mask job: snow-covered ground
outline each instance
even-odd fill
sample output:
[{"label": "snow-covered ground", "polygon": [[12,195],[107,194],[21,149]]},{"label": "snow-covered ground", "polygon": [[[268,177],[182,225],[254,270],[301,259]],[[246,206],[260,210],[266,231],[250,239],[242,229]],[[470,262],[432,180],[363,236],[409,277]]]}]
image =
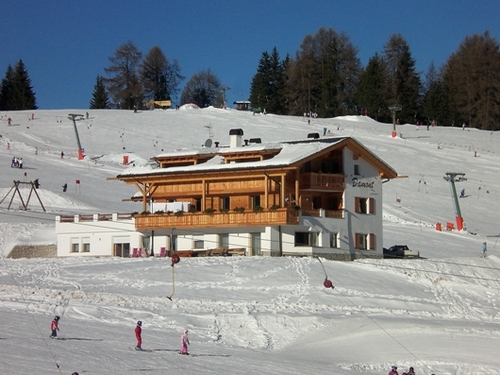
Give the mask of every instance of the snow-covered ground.
[{"label": "snow-covered ground", "polygon": [[[311,120],[287,116],[259,115],[231,110],[183,108],[177,111],[89,111],[90,118],[76,122],[86,159],[78,162],[75,132],[68,113],[86,114],[87,110],[35,111],[35,120],[30,120],[32,112],[0,112],[0,254],[6,256],[15,244],[55,243],[54,216],[58,214],[128,212],[141,210],[136,204],[122,201],[136,193],[132,187],[109,179],[126,169],[121,163],[125,154],[137,167],[145,164],[150,157],[165,152],[202,146],[207,138],[228,145],[230,128],[243,128],[245,138],[261,138],[263,142],[303,138],[311,132],[354,136],[404,177],[384,184],[384,246],[404,243],[421,252],[422,260],[361,260],[347,263],[322,261],[336,289],[325,289],[322,284],[325,276],[319,260],[307,258],[184,258],[175,268],[175,293],[171,301],[165,298],[174,291],[169,259],[2,259],[0,271],[0,374],[58,374],[72,374],[208,374],[387,374],[392,364],[398,364],[400,374],[412,365],[418,374],[500,374],[498,355],[500,344],[498,221],[500,209],[500,133],[458,128],[398,126],[398,138],[391,138],[392,124],[381,124],[365,117],[343,117]],[[434,224],[456,221],[448,182],[443,179],[447,172],[465,173],[466,181],[457,183],[458,191],[465,187],[466,197],[459,200],[467,231],[436,232]],[[13,181],[31,181],[38,178],[40,182],[39,196],[47,212],[43,212],[37,198],[31,195],[28,212],[19,210],[21,202],[17,196],[11,201]],[[143,346],[154,351],[141,354],[128,348],[135,346],[134,331],[136,320],[143,320]],[[190,357],[177,355],[183,328],[190,329]],[[49,340],[51,318],[56,314],[61,316],[60,340]],[[10,168],[13,156],[24,158],[24,169]],[[480,258],[481,241],[488,241],[488,258]],[[24,199],[29,193],[28,185],[20,185]],[[7,117],[12,117],[14,126],[7,126]],[[63,193],[62,184],[68,183],[68,191]]]}]

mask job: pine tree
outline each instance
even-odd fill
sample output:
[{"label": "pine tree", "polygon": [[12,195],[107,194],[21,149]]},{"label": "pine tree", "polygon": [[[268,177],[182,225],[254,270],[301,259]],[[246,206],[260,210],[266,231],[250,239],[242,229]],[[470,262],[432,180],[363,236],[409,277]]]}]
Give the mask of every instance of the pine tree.
[{"label": "pine tree", "polygon": [[11,65],[9,65],[6,72],[5,76],[6,77],[2,79],[0,89],[0,110],[8,110],[14,108],[13,102],[14,82],[14,71]]},{"label": "pine tree", "polygon": [[143,96],[139,76],[138,69],[142,54],[132,42],[128,41],[117,48],[113,56],[109,57],[111,65],[103,70],[112,77],[104,79],[107,87],[108,92],[118,108],[127,109],[131,109],[135,106],[141,106]]},{"label": "pine tree", "polygon": [[388,108],[388,104],[385,100],[384,95],[384,74],[385,68],[383,59],[376,53],[369,61],[365,70],[361,73],[358,86],[357,85],[356,99],[358,106],[363,113],[379,121],[391,121],[391,115]]},{"label": "pine tree", "polygon": [[427,123],[435,122],[436,124],[443,125],[450,125],[454,120],[452,117],[449,105],[447,92],[443,81],[442,74],[439,74],[433,62],[431,63],[425,77],[425,91],[423,109],[424,116]]},{"label": "pine tree", "polygon": [[271,54],[266,51],[262,53],[257,72],[252,79],[250,94],[250,100],[254,108],[263,108],[269,113],[282,114],[286,114],[286,98],[284,92],[286,78],[285,77],[286,70],[285,65],[285,61],[281,61],[279,54],[275,46]]},{"label": "pine tree", "polygon": [[105,109],[109,108],[109,98],[105,86],[103,77],[98,75],[96,81],[92,95],[89,108],[92,109]]},{"label": "pine tree", "polygon": [[27,70],[21,59],[15,65],[14,69],[9,65],[5,77],[2,81],[0,91],[0,108],[4,110],[24,110],[37,109],[35,96]]},{"label": "pine tree", "polygon": [[398,117],[404,122],[414,122],[421,108],[421,93],[422,89],[421,84],[420,77],[415,68],[415,61],[411,55],[410,49],[405,39],[399,34],[393,34],[384,47],[384,57],[387,68],[387,101],[389,105],[398,104],[402,105],[402,110],[398,113]]}]

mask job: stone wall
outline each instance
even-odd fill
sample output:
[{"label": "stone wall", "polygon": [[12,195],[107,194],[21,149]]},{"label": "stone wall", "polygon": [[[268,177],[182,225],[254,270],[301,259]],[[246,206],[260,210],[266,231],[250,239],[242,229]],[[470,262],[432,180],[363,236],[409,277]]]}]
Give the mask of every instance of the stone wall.
[{"label": "stone wall", "polygon": [[57,257],[57,244],[52,244],[50,245],[15,245],[7,257],[8,258],[16,259],[23,258],[53,258]]}]

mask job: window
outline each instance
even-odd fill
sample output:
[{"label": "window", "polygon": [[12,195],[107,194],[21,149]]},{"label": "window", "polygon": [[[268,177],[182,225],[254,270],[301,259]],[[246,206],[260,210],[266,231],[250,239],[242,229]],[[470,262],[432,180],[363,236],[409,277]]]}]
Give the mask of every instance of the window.
[{"label": "window", "polygon": [[227,210],[231,209],[230,208],[230,197],[222,197],[220,201],[220,209]]},{"label": "window", "polygon": [[252,255],[254,255],[258,256],[262,255],[261,242],[261,233],[252,233],[250,234],[251,238],[251,247]]},{"label": "window", "polygon": [[196,249],[203,249],[204,247],[204,236],[202,235],[193,235],[193,248]]},{"label": "window", "polygon": [[86,237],[82,238],[82,252],[90,252],[90,238]]},{"label": "window", "polygon": [[219,247],[229,247],[229,234],[225,233],[226,234],[219,234]]},{"label": "window", "polygon": [[375,235],[373,234],[368,234],[356,233],[355,236],[355,248],[359,250],[375,250]]},{"label": "window", "polygon": [[338,248],[339,246],[339,233],[335,232],[330,234],[330,247],[333,248]]},{"label": "window", "polygon": [[354,175],[360,175],[359,165],[358,164],[354,164]]},{"label": "window", "polygon": [[375,214],[375,202],[374,198],[355,197],[355,211],[356,213],[369,214]]},{"label": "window", "polygon": [[294,246],[317,246],[318,233],[316,232],[295,232]]},{"label": "window", "polygon": [[71,246],[70,251],[73,253],[78,253],[80,250],[79,246],[80,240],[79,238],[71,238]]},{"label": "window", "polygon": [[261,199],[260,195],[250,196],[251,202],[251,208],[259,207],[261,206],[260,197]]},{"label": "window", "polygon": [[114,243],[114,256],[121,257],[129,257],[130,255],[130,244],[128,243]]}]

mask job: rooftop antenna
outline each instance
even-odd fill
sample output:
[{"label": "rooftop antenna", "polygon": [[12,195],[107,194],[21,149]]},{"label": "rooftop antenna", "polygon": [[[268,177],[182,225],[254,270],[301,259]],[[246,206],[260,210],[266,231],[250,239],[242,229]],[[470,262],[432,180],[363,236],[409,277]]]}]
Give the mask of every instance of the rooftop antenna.
[{"label": "rooftop antenna", "polygon": [[463,229],[463,219],[462,217],[455,185],[455,182],[459,182],[466,181],[465,173],[457,173],[447,172],[443,179],[450,182],[450,188],[454,205],[455,212],[456,218],[457,228],[459,231]]},{"label": "rooftop antenna", "polygon": [[212,127],[209,123],[209,125],[203,126],[208,129],[208,137],[210,138],[214,137],[213,136],[211,132]]},{"label": "rooftop antenna", "polygon": [[84,116],[80,114],[70,114],[69,113],[68,118],[73,121],[74,128],[76,136],[78,148],[78,160],[83,160],[84,158],[83,149],[82,149],[76,124],[76,119],[80,120],[84,118]]}]

